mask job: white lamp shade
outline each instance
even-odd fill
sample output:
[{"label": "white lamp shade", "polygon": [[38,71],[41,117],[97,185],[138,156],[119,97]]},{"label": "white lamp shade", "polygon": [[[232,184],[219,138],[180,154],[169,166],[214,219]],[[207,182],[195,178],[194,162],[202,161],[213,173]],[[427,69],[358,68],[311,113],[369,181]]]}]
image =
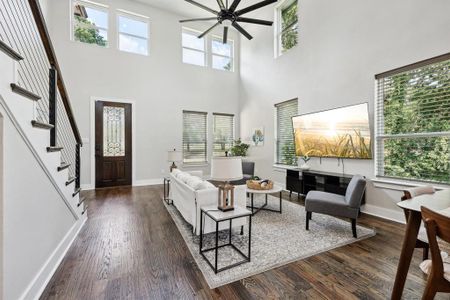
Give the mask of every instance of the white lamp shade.
[{"label": "white lamp shade", "polygon": [[181,151],[171,150],[172,151],[168,151],[168,161],[171,162],[178,162],[182,160],[182,153]]},{"label": "white lamp shade", "polygon": [[211,179],[217,181],[230,181],[239,180],[243,178],[242,165],[242,161],[241,157],[212,157],[211,174]]}]

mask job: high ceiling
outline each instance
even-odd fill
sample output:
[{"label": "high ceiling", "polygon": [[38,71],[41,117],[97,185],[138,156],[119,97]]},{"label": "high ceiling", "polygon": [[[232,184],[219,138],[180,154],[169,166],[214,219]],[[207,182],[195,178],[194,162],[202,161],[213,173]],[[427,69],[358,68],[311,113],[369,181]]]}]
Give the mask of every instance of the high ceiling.
[{"label": "high ceiling", "polygon": [[[166,10],[172,12],[181,16],[192,17],[208,17],[212,16],[212,14],[200,8],[188,3],[183,0],[134,0],[143,3]],[[196,1],[213,9],[218,10],[217,0],[196,0]],[[239,7],[242,8],[263,0],[242,0]],[[230,5],[233,0],[228,0]],[[226,0],[223,0],[225,4]]]}]

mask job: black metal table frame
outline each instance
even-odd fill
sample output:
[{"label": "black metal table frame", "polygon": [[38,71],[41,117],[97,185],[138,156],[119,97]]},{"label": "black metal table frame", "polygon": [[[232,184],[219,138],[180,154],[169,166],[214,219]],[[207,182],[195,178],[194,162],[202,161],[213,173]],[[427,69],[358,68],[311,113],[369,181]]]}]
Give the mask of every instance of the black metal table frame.
[{"label": "black metal table frame", "polygon": [[[216,274],[220,272],[237,266],[251,261],[251,224],[252,214],[245,215],[243,216],[239,216],[228,219],[217,221],[212,218],[208,213],[201,209],[200,224],[200,253],[207,263],[213,269]],[[232,243],[232,219],[247,217],[249,218],[249,224],[248,251],[248,255],[246,255]],[[240,261],[224,267],[218,269],[218,250],[226,246],[230,246],[242,256],[245,260]],[[207,249],[203,249],[203,214],[207,215],[208,217],[216,223],[215,236],[215,246]],[[219,223],[229,221],[229,239],[227,244],[219,245],[219,237],[218,239],[219,231]],[[210,251],[215,251],[215,256],[214,265],[210,262],[208,258],[203,254]]]},{"label": "black metal table frame", "polygon": [[173,201],[168,197],[170,193],[170,182],[171,182],[170,178],[164,177],[163,185],[164,189],[163,200],[169,205],[173,204]]},{"label": "black metal table frame", "polygon": [[[250,206],[247,206],[247,208],[250,208],[252,212],[252,215],[254,215],[260,211],[261,210],[265,210],[275,212],[282,213],[282,191],[280,191],[279,194],[279,210],[270,209],[265,207],[268,205],[268,195],[270,194],[265,194],[265,202],[262,206],[258,207],[255,207],[254,204],[254,193],[250,192],[251,204]],[[256,208],[256,212],[255,210]]]}]

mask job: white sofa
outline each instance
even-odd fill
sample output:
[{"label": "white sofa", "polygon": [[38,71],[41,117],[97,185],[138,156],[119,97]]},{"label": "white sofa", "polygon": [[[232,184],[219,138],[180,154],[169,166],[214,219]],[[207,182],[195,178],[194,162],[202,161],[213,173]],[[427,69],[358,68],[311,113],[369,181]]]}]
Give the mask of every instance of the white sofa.
[{"label": "white sofa", "polygon": [[[202,179],[202,171],[184,172],[176,169],[170,174],[171,180],[170,197],[173,201],[174,205],[186,221],[193,226],[193,231],[196,235],[200,235],[200,208],[207,206],[217,206],[218,202],[218,188],[209,182]],[[235,186],[235,206],[246,207],[246,189],[245,185]],[[215,222],[204,216],[204,233],[215,232]],[[233,220],[232,224],[232,228],[244,226],[247,222],[247,218],[241,218]],[[219,230],[223,230],[229,228],[229,222],[221,222],[219,226]]]}]

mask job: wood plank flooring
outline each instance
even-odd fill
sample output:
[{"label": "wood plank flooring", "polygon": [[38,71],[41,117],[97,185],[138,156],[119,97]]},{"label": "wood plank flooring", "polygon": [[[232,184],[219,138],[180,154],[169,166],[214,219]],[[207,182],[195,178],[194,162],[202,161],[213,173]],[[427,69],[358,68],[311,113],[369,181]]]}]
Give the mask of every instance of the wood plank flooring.
[{"label": "wood plank flooring", "polygon": [[[404,229],[403,225],[362,214],[358,224],[374,228],[378,234],[374,237],[268,271],[216,289],[210,290],[174,223],[162,202],[162,186],[131,188],[127,187],[104,189],[85,192],[89,206],[88,213],[89,219],[70,249],[43,293],[40,299],[388,299],[393,285]],[[416,250],[404,292],[404,299],[421,299],[426,278],[418,268],[422,253]],[[448,295],[440,294],[435,299],[449,299]]]}]

